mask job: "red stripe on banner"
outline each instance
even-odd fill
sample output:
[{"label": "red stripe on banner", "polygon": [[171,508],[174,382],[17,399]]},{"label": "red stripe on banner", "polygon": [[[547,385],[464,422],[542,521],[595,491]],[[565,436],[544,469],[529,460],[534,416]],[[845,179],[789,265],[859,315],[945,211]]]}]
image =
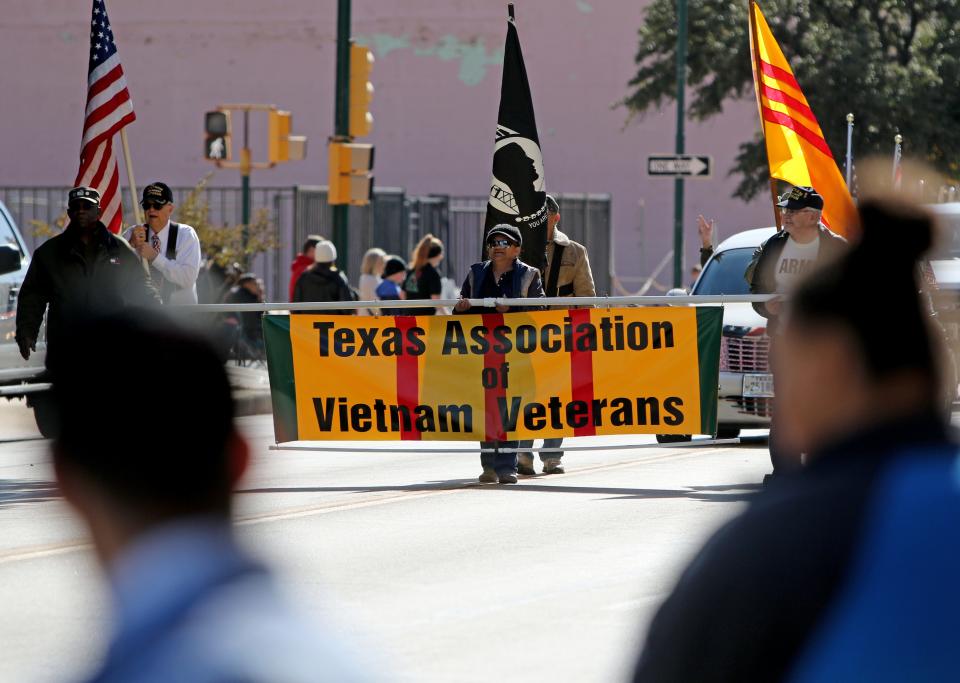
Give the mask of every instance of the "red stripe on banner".
[{"label": "red stripe on banner", "polygon": [[593,411],[594,388],[592,362],[593,352],[576,350],[578,341],[586,333],[578,333],[577,328],[579,324],[590,322],[590,309],[574,309],[567,311],[571,319],[573,331],[573,343],[571,353],[571,378],[572,400],[586,402],[588,407],[586,426],[574,428],[574,436],[592,436],[596,434]]},{"label": "red stripe on banner", "polygon": [[807,128],[803,124],[789,116],[780,112],[777,112],[764,106],[762,108],[764,119],[769,122],[782,125],[792,130],[805,140],[831,159],[833,159],[833,155],[828,146],[823,138]]},{"label": "red stripe on banner", "polygon": [[[419,403],[419,356],[411,354],[403,353],[397,357],[396,370],[396,381],[397,385],[396,398],[398,406],[405,406],[411,415],[411,429],[407,431],[401,415],[401,440],[422,440],[422,434],[414,427],[415,416],[414,409]],[[401,332],[401,339],[407,339],[408,330],[417,326],[417,319],[413,316],[396,316],[393,323]]]},{"label": "red stripe on banner", "polygon": [[800,86],[793,75],[788,71],[759,59],[763,73],[768,76],[776,79],[788,85],[798,91],[803,92]]},{"label": "red stripe on banner", "polygon": [[[506,441],[506,435],[499,412],[498,399],[506,399],[506,388],[498,381],[492,389],[484,388],[485,404],[485,441]],[[493,369],[499,375],[506,358],[504,354],[493,352],[491,342],[491,350],[484,355],[484,370]],[[482,314],[483,323],[487,330],[487,338],[492,339],[493,330],[497,327],[504,324],[503,314]]]},{"label": "red stripe on banner", "polygon": [[784,104],[796,111],[813,123],[819,127],[819,125],[813,112],[808,105],[801,101],[784,92],[771,87],[765,84],[761,84],[761,93],[770,100]]}]

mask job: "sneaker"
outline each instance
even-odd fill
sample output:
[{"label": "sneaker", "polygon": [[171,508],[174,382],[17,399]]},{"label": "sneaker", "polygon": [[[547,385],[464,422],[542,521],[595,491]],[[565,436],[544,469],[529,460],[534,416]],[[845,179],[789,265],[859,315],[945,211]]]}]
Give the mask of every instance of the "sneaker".
[{"label": "sneaker", "polygon": [[534,463],[533,456],[529,454],[524,453],[518,455],[518,461],[517,470],[520,475],[532,476],[536,474],[534,467]]},{"label": "sneaker", "polygon": [[479,483],[498,483],[498,476],[494,470],[490,469],[484,469],[482,473],[478,478]]},{"label": "sneaker", "polygon": [[498,475],[500,485],[501,484],[515,484],[518,482],[518,478],[516,474],[507,472],[509,473],[502,473]]},{"label": "sneaker", "polygon": [[549,458],[543,461],[543,474],[561,474],[565,473],[565,470],[560,459],[558,458]]}]

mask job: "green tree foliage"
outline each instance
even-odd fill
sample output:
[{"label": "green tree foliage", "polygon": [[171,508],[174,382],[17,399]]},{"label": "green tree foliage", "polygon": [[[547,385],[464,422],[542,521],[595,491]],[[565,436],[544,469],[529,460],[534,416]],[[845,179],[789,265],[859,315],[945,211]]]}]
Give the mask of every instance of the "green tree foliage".
[{"label": "green tree foliage", "polygon": [[[854,151],[857,158],[874,153],[892,154],[894,134],[904,135],[904,153],[922,159],[953,177],[960,171],[960,1],[951,0],[765,0],[759,4],[815,113],[837,161],[842,166],[846,143],[846,114],[856,114]],[[748,34],[748,2],[744,0],[689,0],[688,86],[693,93],[688,115],[699,122],[722,112],[725,101],[754,97]],[[632,119],[675,99],[676,0],[652,0],[639,33],[636,76],[629,83],[630,92],[622,102]],[[767,188],[767,170],[758,117],[756,138],[743,143],[730,173],[742,177],[734,195],[748,200]]]}]

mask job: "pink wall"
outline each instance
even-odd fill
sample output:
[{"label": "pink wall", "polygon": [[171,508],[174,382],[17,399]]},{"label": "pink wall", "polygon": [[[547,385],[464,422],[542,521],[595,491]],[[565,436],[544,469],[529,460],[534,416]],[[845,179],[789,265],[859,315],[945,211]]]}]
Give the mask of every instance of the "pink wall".
[{"label": "pink wall", "polygon": [[[222,102],[244,100],[274,103],[293,111],[294,132],[309,136],[308,160],[254,174],[253,185],[326,184],[325,138],[332,132],[336,0],[253,1],[111,0],[108,7],[139,120],[128,130],[139,183],[158,177],[175,184],[192,184],[212,167],[200,158],[202,112]],[[673,150],[675,109],[671,106],[625,128],[626,111],[611,106],[624,95],[632,71],[642,4],[620,0],[522,0],[517,3],[518,24],[538,118],[548,191],[612,193],[617,272],[622,276],[645,275],[671,246],[673,211],[673,182],[646,177],[645,156]],[[378,185],[405,187],[408,192],[484,195],[488,187],[499,90],[506,3],[483,0],[353,0],[353,32],[374,48],[376,176]],[[83,0],[5,0],[5,20],[0,29],[0,61],[3,65],[0,185],[69,184],[75,175],[84,104],[90,3]],[[718,169],[713,179],[687,182],[688,264],[696,258],[694,220],[700,211],[717,217],[723,234],[770,222],[769,204],[761,200],[748,204],[729,198],[735,182],[725,177],[739,143],[758,130],[754,103],[731,102],[723,116],[703,125],[688,125],[687,151],[713,155]],[[236,172],[218,171],[213,184],[239,184]]]}]

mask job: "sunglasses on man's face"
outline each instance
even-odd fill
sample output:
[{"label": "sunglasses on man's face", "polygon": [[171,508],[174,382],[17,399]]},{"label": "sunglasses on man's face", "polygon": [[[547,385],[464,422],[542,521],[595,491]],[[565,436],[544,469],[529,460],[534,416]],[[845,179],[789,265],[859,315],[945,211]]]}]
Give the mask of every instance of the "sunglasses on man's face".
[{"label": "sunglasses on man's face", "polygon": [[498,247],[507,248],[515,245],[514,243],[508,240],[504,239],[499,239],[497,240],[491,240],[487,242],[487,246],[491,248]]},{"label": "sunglasses on man's face", "polygon": [[142,202],[141,206],[145,210],[152,210],[150,209],[158,210],[162,209],[166,205],[165,201],[164,203],[149,201]]}]

